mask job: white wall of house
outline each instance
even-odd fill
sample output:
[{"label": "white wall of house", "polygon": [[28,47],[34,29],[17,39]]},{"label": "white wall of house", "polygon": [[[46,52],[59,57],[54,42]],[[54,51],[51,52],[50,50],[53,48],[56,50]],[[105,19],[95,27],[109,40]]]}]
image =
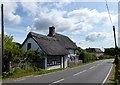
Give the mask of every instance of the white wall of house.
[{"label": "white wall of house", "polygon": [[63,57],[61,57],[61,68],[63,68]]},{"label": "white wall of house", "polygon": [[68,62],[67,64],[68,60],[68,55],[64,56],[64,68],[68,67]]},{"label": "white wall of house", "polygon": [[73,49],[69,49],[69,53],[71,54],[75,54],[75,51]]},{"label": "white wall of house", "polygon": [[61,68],[60,65],[56,65],[54,66],[49,66],[45,69],[49,70],[54,69]]},{"label": "white wall of house", "polygon": [[44,61],[45,65],[45,69],[47,69],[47,54],[45,57],[45,63]]},{"label": "white wall of house", "polygon": [[38,45],[34,40],[35,39],[29,38],[27,40],[21,48],[22,50],[27,51],[27,44],[30,43],[31,43],[31,49],[36,51],[36,49],[39,53],[41,50],[41,49]]}]

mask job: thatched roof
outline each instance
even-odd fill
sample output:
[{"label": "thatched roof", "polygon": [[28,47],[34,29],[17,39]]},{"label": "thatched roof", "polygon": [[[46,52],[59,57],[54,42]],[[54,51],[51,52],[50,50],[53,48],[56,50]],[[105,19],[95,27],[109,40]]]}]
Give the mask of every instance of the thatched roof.
[{"label": "thatched roof", "polygon": [[55,34],[54,36],[47,36],[39,34],[32,32],[30,32],[27,37],[28,39],[29,37],[33,38],[43,51],[48,55],[65,55],[69,54],[68,49],[76,49],[77,47],[75,43],[69,38],[66,36],[56,33]]}]

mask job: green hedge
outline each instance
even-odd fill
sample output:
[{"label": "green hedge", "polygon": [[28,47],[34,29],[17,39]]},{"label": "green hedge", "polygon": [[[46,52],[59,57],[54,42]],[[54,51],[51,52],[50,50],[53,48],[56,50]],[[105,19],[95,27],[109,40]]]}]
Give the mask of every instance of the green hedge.
[{"label": "green hedge", "polygon": [[86,52],[84,52],[84,55],[83,58],[84,56],[83,61],[84,63],[96,60],[96,56],[94,54]]},{"label": "green hedge", "polygon": [[102,55],[101,54],[100,59],[109,59],[114,58],[114,56],[106,55]]},{"label": "green hedge", "polygon": [[79,49],[77,52],[77,56],[78,54],[81,60],[82,58],[83,62],[84,63],[92,61],[95,61],[96,59],[96,58],[95,54],[91,53],[88,52],[82,49]]}]

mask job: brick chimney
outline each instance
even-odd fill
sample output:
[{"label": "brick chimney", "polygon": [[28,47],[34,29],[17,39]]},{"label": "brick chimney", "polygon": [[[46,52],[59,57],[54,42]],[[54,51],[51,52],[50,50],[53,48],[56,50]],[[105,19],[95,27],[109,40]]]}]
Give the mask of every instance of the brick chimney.
[{"label": "brick chimney", "polygon": [[49,32],[48,36],[54,36],[55,34],[55,27],[53,26],[51,27],[49,27]]}]

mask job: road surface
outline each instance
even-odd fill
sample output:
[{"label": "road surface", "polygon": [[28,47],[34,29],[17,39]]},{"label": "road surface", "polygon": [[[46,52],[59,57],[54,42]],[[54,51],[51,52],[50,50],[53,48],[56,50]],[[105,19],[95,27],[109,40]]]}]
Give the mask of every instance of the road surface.
[{"label": "road surface", "polygon": [[82,66],[77,67],[73,68],[67,69],[63,71],[56,72],[42,75],[32,76],[31,76],[20,78],[13,80],[7,80],[2,82],[5,83],[37,83],[35,84],[40,83],[38,84],[43,83],[45,83],[51,85],[65,83],[63,84],[68,83],[77,83],[75,84],[79,83],[83,84],[84,83],[88,84],[91,83],[95,83],[95,85],[97,84],[98,85],[104,85],[101,83],[105,83],[111,71],[113,66],[112,64],[114,60],[115,59],[109,59],[105,60],[100,60],[93,63]]}]

